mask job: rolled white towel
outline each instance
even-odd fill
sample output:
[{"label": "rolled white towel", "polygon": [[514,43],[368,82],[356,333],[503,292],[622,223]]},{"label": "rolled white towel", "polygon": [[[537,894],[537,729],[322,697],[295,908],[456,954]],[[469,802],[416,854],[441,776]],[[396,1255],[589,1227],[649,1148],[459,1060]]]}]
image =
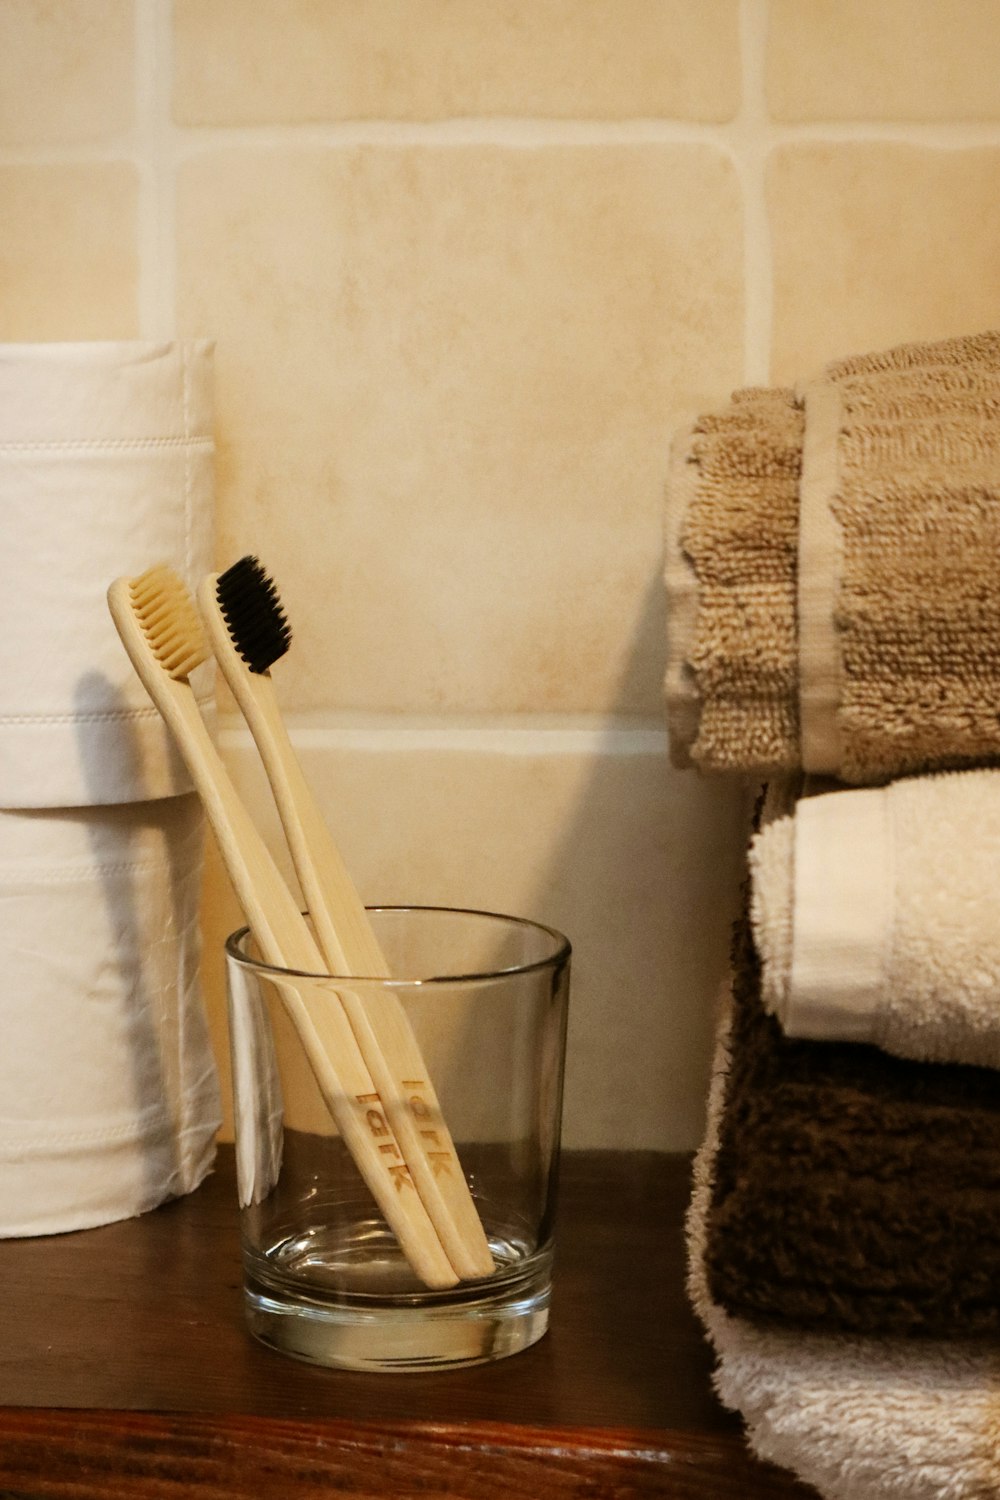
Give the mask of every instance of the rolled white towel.
[{"label": "rolled white towel", "polygon": [[[113,577],[141,572],[155,562],[168,563],[193,584],[212,567],[213,501],[212,344],[203,341],[0,344],[0,621],[8,647],[0,683],[0,809],[104,806],[189,793],[192,785],[168,732],[131,667],[106,608],[105,591]],[[212,670],[206,664],[195,673],[196,691],[206,710],[212,701]]]},{"label": "rolled white towel", "polygon": [[193,795],[99,808],[0,812],[0,944],[5,965],[0,1009],[0,1238],[78,1230],[136,1215],[195,1188],[212,1168],[220,1111],[218,1079],[199,984],[203,820],[200,801]]}]

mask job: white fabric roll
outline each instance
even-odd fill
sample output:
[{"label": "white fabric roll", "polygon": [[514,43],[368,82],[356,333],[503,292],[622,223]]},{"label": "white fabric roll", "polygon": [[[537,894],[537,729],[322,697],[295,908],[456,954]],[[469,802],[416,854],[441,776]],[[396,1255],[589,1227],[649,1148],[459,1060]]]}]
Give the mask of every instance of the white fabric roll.
[{"label": "white fabric roll", "polygon": [[[131,667],[109,617],[104,594],[113,578],[167,562],[192,584],[212,566],[213,505],[211,371],[213,345],[203,342],[0,344],[0,628],[7,648],[0,683],[0,808],[100,805],[177,795],[191,785],[163,725]],[[207,701],[212,690],[208,667],[195,674],[196,693]]]},{"label": "white fabric roll", "polygon": [[203,823],[198,799],[193,795],[138,804],[64,812],[0,812],[0,944],[4,973],[0,1059],[0,1236],[35,1235],[83,1228],[133,1216],[196,1187],[211,1167],[220,1115],[217,1075],[199,990],[199,908]]}]

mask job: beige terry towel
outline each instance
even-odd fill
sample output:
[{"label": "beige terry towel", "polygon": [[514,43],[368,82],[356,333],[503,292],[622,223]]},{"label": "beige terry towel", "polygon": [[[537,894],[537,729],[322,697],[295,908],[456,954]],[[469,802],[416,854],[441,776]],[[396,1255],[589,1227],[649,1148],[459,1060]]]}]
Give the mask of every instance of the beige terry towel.
[{"label": "beige terry towel", "polygon": [[762,826],[751,843],[751,911],[755,943],[762,960],[762,997],[790,1036],[869,1042],[901,1057],[1000,1068],[1000,922],[996,913],[1000,880],[1000,771],[986,769],[903,779],[881,788],[842,788],[795,800],[788,781],[769,787]]},{"label": "beige terry towel", "polygon": [[862,785],[913,772],[959,766],[1000,757],[1000,593],[994,576],[1000,548],[1000,334],[992,333],[839,362],[798,391],[738,393],[726,412],[701,419],[677,439],[668,487],[667,528],[668,655],[667,698],[673,759],[707,769],[771,773],[800,766]]},{"label": "beige terry towel", "polygon": [[791,1326],[758,1326],[724,1313],[709,1296],[704,1267],[707,1221],[728,1059],[726,1020],[718,1037],[706,1135],[695,1162],[693,1191],[688,1218],[688,1293],[716,1351],[715,1387],[723,1404],[743,1415],[749,1447],[762,1458],[788,1468],[830,1500],[997,1500],[1000,1495],[1000,1350],[993,1344],[805,1333]]},{"label": "beige terry towel", "polygon": [[749,756],[772,771],[798,765],[796,606],[796,555],[804,412],[793,391],[748,389],[736,393],[728,410],[703,416],[675,437],[668,486],[666,576],[669,611],[667,697],[672,756],[680,766],[696,761],[727,768],[730,761]]}]

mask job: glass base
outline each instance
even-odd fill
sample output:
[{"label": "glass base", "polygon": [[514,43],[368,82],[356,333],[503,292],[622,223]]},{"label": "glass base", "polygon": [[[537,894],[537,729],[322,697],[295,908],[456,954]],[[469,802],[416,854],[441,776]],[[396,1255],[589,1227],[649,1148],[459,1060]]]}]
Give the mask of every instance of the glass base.
[{"label": "glass base", "polygon": [[261,1342],[281,1352],[315,1364],[351,1370],[410,1372],[450,1369],[498,1360],[530,1347],[546,1333],[549,1317],[549,1286],[547,1277],[544,1284],[528,1294],[500,1296],[485,1293],[463,1302],[417,1307],[370,1307],[366,1309],[311,1301],[246,1283],[245,1306],[250,1332]]},{"label": "glass base", "polygon": [[245,1246],[245,1308],[250,1332],[268,1346],[312,1363],[344,1369],[407,1372],[448,1369],[493,1361],[519,1352],[541,1339],[548,1326],[552,1259],[551,1248],[525,1256],[508,1237],[488,1236],[498,1269],[493,1277],[442,1291],[420,1289],[389,1231],[372,1222],[346,1236],[317,1228],[272,1242],[266,1255]]}]

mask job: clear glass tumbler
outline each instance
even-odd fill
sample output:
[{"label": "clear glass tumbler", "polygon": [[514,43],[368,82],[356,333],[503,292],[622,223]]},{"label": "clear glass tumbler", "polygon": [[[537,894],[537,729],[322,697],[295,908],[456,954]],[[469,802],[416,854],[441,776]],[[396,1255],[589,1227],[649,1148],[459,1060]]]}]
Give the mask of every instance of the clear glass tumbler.
[{"label": "clear glass tumbler", "polygon": [[[270,1346],[318,1364],[352,1369],[425,1370],[481,1363],[516,1353],[540,1339],[548,1323],[571,945],[559,932],[528,921],[491,913],[431,907],[385,907],[368,913],[393,978],[305,975],[259,963],[247,928],[232,934],[226,948],[246,1311],[251,1333]],[[298,1005],[325,1004],[339,991],[350,991],[372,1015],[398,1003],[438,1102],[495,1263],[493,1274],[431,1290],[416,1277],[333,1121],[292,1016]],[[429,1126],[421,1080],[407,1080],[403,1094],[418,1126]],[[379,1098],[366,1096],[376,1137],[384,1124]]]}]

